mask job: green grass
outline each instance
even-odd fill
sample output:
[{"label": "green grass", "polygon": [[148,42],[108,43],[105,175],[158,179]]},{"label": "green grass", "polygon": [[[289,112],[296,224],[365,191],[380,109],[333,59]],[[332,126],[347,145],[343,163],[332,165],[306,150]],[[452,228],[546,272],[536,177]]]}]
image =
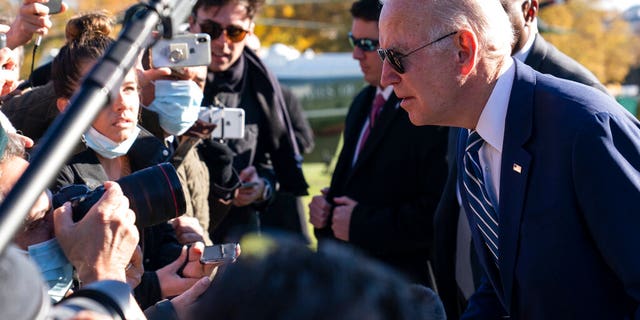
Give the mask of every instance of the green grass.
[{"label": "green grass", "polygon": [[309,185],[309,195],[302,198],[306,216],[307,226],[309,229],[312,239],[312,247],[316,246],[316,240],[313,236],[313,227],[308,221],[309,214],[308,205],[312,197],[321,194],[320,190],[325,187],[328,187],[331,179],[331,172],[327,172],[327,166],[323,163],[313,162],[315,163],[304,163],[303,166],[305,177]]}]

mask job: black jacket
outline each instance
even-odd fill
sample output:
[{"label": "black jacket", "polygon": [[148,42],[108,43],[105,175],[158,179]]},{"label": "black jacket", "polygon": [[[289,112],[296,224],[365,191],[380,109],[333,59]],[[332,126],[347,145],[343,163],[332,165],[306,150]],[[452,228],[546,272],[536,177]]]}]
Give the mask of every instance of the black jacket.
[{"label": "black jacket", "polygon": [[[344,143],[331,182],[328,198],[330,202],[334,197],[347,196],[358,202],[352,213],[349,233],[350,243],[379,260],[403,272],[415,282],[430,286],[427,262],[431,259],[433,228],[433,214],[441,194],[447,173],[445,160],[447,129],[443,127],[427,126],[415,126],[410,122],[407,112],[398,106],[399,101],[394,93],[385,104],[355,164],[352,163],[362,128],[370,111],[376,88],[369,85],[356,97],[350,108],[345,122]],[[322,246],[322,237],[334,238],[331,227],[315,231]]]},{"label": "black jacket", "polygon": [[[234,168],[239,172],[249,166],[255,166],[259,175],[267,180],[274,190],[280,190],[297,196],[306,195],[308,186],[302,171],[302,156],[297,144],[293,128],[278,81],[253,52],[247,48],[235,64],[227,71],[214,74],[213,80],[206,83],[204,93],[203,106],[218,102],[226,106],[245,109],[245,138],[227,141],[228,146],[234,151]],[[263,211],[268,202],[239,208],[233,207],[227,216],[215,230],[209,230],[213,243],[234,240],[234,236],[229,237],[235,230],[239,233],[255,229],[256,223],[257,211]]]}]

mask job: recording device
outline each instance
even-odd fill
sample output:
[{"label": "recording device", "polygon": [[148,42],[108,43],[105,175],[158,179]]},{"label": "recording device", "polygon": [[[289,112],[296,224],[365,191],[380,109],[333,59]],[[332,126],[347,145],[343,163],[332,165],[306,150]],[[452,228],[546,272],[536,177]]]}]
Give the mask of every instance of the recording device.
[{"label": "recording device", "polygon": [[[182,186],[174,167],[168,163],[164,163],[137,171],[116,181],[120,186],[124,194],[129,200],[130,208],[136,215],[136,224],[139,228],[143,228],[167,221],[183,214],[186,210],[186,201]],[[92,206],[101,198],[105,191],[104,186],[100,186],[92,191],[85,185],[76,185],[65,186],[53,196],[53,208],[59,207],[67,201],[71,201],[73,211],[72,215],[75,222],[81,220]]]},{"label": "recording device", "polygon": [[208,106],[206,107],[201,107],[199,119],[215,124],[216,126],[211,136],[218,139],[244,139],[245,123],[245,111],[241,108],[232,108],[212,106]]},{"label": "recording device", "polygon": [[206,264],[220,263],[233,262],[237,257],[237,251],[238,243],[228,243],[226,244],[219,244],[211,246],[206,246],[200,260],[201,263]]},{"label": "recording device", "polygon": [[159,39],[151,49],[151,60],[154,68],[167,67],[171,67],[208,66],[211,62],[211,57],[210,36],[204,33],[192,34],[175,35],[172,39]]},{"label": "recording device", "polygon": [[61,12],[62,8],[62,0],[49,0],[47,3],[41,3],[49,8],[49,14],[56,14]]},{"label": "recording device", "polygon": [[246,182],[242,182],[240,188],[243,189],[250,188],[258,185],[258,183],[254,181],[250,181]]}]

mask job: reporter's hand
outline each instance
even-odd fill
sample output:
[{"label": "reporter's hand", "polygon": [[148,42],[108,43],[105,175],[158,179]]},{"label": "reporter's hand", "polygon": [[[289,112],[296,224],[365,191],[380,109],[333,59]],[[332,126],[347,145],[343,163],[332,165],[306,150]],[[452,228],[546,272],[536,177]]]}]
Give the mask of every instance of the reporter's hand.
[{"label": "reporter's hand", "polygon": [[118,184],[114,182],[105,182],[105,192],[98,202],[91,208],[83,219],[75,224],[72,219],[72,210],[69,202],[56,209],[53,214],[55,235],[66,256],[77,269],[79,277],[83,282],[88,283],[100,280],[115,280],[126,282],[125,269],[131,259],[139,241],[139,235],[135,224],[135,214],[129,208],[129,201],[123,194]]},{"label": "reporter's hand", "polygon": [[[13,49],[29,42],[35,33],[43,36],[47,34],[52,25],[48,7],[43,4],[46,0],[23,0],[17,16],[11,25],[11,29],[7,34],[7,46]],[[68,7],[66,3],[62,2],[61,12],[66,11]]]},{"label": "reporter's hand", "polygon": [[321,189],[322,195],[314,196],[308,206],[310,215],[309,220],[314,227],[319,229],[327,226],[328,218],[330,214],[331,204],[326,200],[326,196],[328,192],[328,188]]},{"label": "reporter's hand", "polygon": [[175,298],[171,299],[171,302],[178,317],[178,319],[186,319],[187,315],[189,314],[189,310],[200,296],[208,289],[211,283],[210,279],[207,277],[203,277],[196,282],[193,286],[183,293]]},{"label": "reporter's hand", "polygon": [[[5,47],[5,48],[0,49],[0,96],[4,96],[10,93],[17,88],[19,83],[18,64],[18,58],[13,50]],[[6,30],[5,25],[0,25],[0,32],[4,32],[2,30]]]},{"label": "reporter's hand", "polygon": [[142,263],[143,259],[143,254],[140,246],[136,246],[136,248],[130,261],[130,262],[125,269],[126,279],[127,285],[128,283],[132,289],[138,286],[144,273],[144,268]]},{"label": "reporter's hand", "polygon": [[237,194],[233,200],[233,205],[240,207],[246,206],[251,204],[259,200],[262,200],[262,195],[266,186],[264,180],[258,176],[256,168],[253,166],[249,166],[241,171],[239,175],[240,181],[245,182],[255,182],[256,184],[250,187],[244,188],[239,188]]},{"label": "reporter's hand", "polygon": [[171,69],[166,67],[162,68],[152,69],[144,69],[141,63],[138,63],[136,69],[140,89],[141,103],[145,106],[149,106],[155,98],[155,88],[154,81],[164,78],[171,75]]},{"label": "reporter's hand", "polygon": [[[181,255],[172,263],[156,271],[159,281],[163,298],[173,297],[183,293],[188,289],[203,276],[209,276],[215,268],[215,265],[204,265],[199,262],[200,258],[204,249],[204,243],[197,242],[189,248],[189,254],[187,258],[187,247],[184,245]],[[182,273],[182,277],[178,274],[178,270],[182,267],[183,263],[185,266]]]},{"label": "reporter's hand", "polygon": [[189,244],[196,242],[204,242],[204,229],[200,224],[197,218],[183,215],[170,221],[175,231],[179,243],[184,245]]}]

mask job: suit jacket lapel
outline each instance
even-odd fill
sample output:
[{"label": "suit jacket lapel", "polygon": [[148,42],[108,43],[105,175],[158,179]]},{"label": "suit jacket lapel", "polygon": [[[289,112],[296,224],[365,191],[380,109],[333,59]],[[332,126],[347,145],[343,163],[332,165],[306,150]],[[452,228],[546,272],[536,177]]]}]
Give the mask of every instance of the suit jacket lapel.
[{"label": "suit jacket lapel", "polygon": [[526,191],[526,187],[531,156],[524,146],[531,135],[535,80],[535,72],[520,62],[516,61],[516,71],[506,118],[501,167],[499,216],[500,226],[499,242],[500,258],[500,272],[503,285],[505,306],[509,311],[511,302],[515,267],[519,238],[521,219]]},{"label": "suit jacket lapel", "polygon": [[343,144],[337,164],[331,182],[330,195],[332,198],[334,193],[341,193],[348,179],[351,175],[353,171],[353,158],[359,139],[361,130],[368,115],[373,97],[376,91],[376,87],[368,86],[364,97],[358,101],[354,101],[349,112],[345,125],[345,130],[343,136]]},{"label": "suit jacket lapel", "polygon": [[356,171],[359,166],[369,158],[381,141],[393,120],[396,116],[398,111],[396,107],[398,100],[394,93],[392,94],[386,102],[381,112],[376,121],[375,125],[372,129],[367,140],[362,149],[355,164],[353,171]]}]

